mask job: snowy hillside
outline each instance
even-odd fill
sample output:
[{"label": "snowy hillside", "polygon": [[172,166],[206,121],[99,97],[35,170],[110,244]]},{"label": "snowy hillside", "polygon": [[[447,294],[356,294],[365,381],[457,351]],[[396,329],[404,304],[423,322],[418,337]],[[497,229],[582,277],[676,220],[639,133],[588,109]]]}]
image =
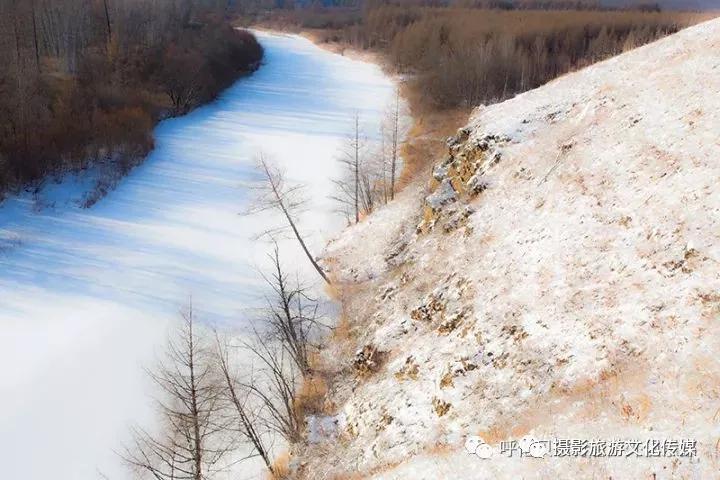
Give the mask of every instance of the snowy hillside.
[{"label": "snowy hillside", "polygon": [[[325,262],[342,283],[350,334],[336,337],[326,351],[326,365],[337,365],[326,406],[339,431],[318,439],[299,455],[298,467],[306,478],[438,479],[443,478],[716,478],[720,464],[717,447],[720,436],[720,127],[720,20],[715,20],[564,77],[501,104],[476,109],[468,126],[449,142],[449,157],[437,161],[432,180],[409,186],[394,203],[349,230],[327,248]],[[563,439],[623,441],[625,450],[563,455]],[[501,453],[507,442],[527,437],[547,441],[552,451],[533,456]],[[463,445],[472,434],[490,445],[472,456]]]}]

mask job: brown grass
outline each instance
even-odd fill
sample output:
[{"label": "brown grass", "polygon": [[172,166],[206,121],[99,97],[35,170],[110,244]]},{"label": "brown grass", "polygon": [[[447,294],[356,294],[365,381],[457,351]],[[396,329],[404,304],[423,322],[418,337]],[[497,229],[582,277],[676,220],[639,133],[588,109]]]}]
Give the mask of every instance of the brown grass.
[{"label": "brown grass", "polygon": [[352,337],[351,332],[351,326],[349,321],[346,315],[341,315],[339,320],[332,333],[331,337],[333,341],[338,342],[343,342],[351,340]]},{"label": "brown grass", "polygon": [[294,407],[299,417],[315,414],[330,414],[327,403],[325,401],[328,390],[328,385],[325,379],[321,376],[316,374],[304,378],[300,386],[296,396],[296,401]]},{"label": "brown grass", "polygon": [[273,474],[268,473],[267,477],[270,480],[288,480],[291,478],[290,473],[290,456],[289,452],[283,450],[273,461],[272,466]]},{"label": "brown grass", "polygon": [[410,74],[424,96],[424,103],[444,108],[452,108],[498,101],[538,86],[563,74],[657,39],[686,27],[714,17],[718,13],[568,10],[521,10],[507,11],[496,9],[372,4],[361,11],[348,9],[317,9],[312,11],[274,12],[268,21],[312,30],[312,38],[343,53],[347,47],[356,51],[380,53],[392,70]]},{"label": "brown grass", "polygon": [[460,127],[466,123],[470,112],[470,108],[446,109],[438,109],[429,104],[417,84],[404,83],[401,87],[401,94],[408,104],[413,123],[401,147],[401,155],[403,162],[403,167],[397,184],[400,190],[421,176],[426,177],[430,167],[440,159],[447,149],[445,142],[446,138],[455,134]]}]

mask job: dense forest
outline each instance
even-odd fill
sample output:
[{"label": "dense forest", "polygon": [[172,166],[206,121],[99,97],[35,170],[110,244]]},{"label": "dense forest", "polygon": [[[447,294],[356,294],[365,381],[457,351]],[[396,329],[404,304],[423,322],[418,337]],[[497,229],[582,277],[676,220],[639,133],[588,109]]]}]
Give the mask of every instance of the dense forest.
[{"label": "dense forest", "polygon": [[392,70],[412,74],[415,93],[439,108],[467,107],[500,100],[540,85],[562,74],[660,38],[706,18],[701,14],[670,11],[661,13],[655,3],[633,9],[613,10],[600,7],[600,2],[566,1],[480,1],[446,2],[366,2],[362,6],[274,10],[256,15],[260,22],[285,26],[292,25],[312,32],[320,41],[337,43],[356,49],[380,52]]},{"label": "dense forest", "polygon": [[120,175],[142,159],[152,146],[152,127],[161,117],[181,114],[213,98],[242,74],[258,67],[263,49],[249,32],[234,29],[229,22],[226,1],[202,0],[0,0],[0,129],[0,193],[42,178],[51,173],[83,168],[96,163],[110,164],[113,175]]}]

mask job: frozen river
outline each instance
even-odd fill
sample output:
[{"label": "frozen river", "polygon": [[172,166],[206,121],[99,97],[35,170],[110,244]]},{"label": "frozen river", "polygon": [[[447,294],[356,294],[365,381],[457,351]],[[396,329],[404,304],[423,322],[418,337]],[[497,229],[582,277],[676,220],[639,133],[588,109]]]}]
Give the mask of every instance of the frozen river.
[{"label": "frozen river", "polygon": [[[378,67],[326,52],[300,37],[258,33],[266,54],[264,65],[253,75],[239,81],[215,102],[184,117],[162,122],[156,129],[156,150],[114,190],[90,210],[76,206],[88,181],[82,174],[59,183],[50,182],[38,195],[25,194],[6,201],[0,208],[0,446],[3,460],[3,480],[115,480],[129,477],[112,451],[121,445],[131,423],[152,421],[152,408],[142,367],[151,365],[166,337],[169,323],[190,298],[200,319],[240,325],[264,292],[257,272],[264,264],[269,245],[252,237],[277,221],[272,216],[250,217],[239,215],[248,204],[248,184],[257,178],[253,163],[260,152],[282,165],[292,180],[305,183],[312,203],[302,222],[315,252],[345,221],[333,211],[331,179],[338,177],[338,152],[351,130],[353,112],[358,111],[366,134],[376,134],[384,111],[393,98],[393,84]],[[284,258],[289,265],[305,265],[295,244],[283,245]]]}]

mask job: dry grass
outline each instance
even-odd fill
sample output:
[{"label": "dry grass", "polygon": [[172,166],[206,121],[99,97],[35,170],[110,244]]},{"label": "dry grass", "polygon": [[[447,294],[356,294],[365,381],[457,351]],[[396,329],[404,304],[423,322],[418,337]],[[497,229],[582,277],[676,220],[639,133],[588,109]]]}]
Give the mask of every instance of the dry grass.
[{"label": "dry grass", "polygon": [[332,333],[331,337],[333,341],[338,342],[344,342],[348,341],[352,339],[351,330],[351,325],[346,315],[341,315],[339,320]]},{"label": "dry grass", "polygon": [[328,392],[328,385],[326,380],[321,376],[316,374],[304,378],[300,386],[296,395],[296,400],[294,406],[299,418],[307,415],[318,414],[322,414],[326,415],[331,413],[325,400]]},{"label": "dry grass", "polygon": [[290,471],[290,455],[288,451],[283,451],[275,458],[272,464],[273,474],[267,473],[268,480],[288,480],[291,478]]},{"label": "dry grass", "polygon": [[404,83],[401,88],[401,94],[408,104],[413,123],[401,147],[403,166],[397,188],[402,189],[419,177],[426,178],[430,167],[439,160],[446,151],[445,139],[455,134],[458,128],[466,123],[470,112],[470,108],[454,109],[441,109],[433,108],[427,101],[422,92],[415,83]]},{"label": "dry grass", "polygon": [[424,104],[433,104],[444,109],[499,101],[540,85],[563,74],[675,32],[686,27],[715,17],[718,13],[574,10],[506,10],[458,7],[426,7],[415,5],[374,5],[362,10],[340,9],[324,9],[294,12],[274,12],[267,21],[283,26],[292,25],[302,29],[312,29],[311,37],[317,42],[343,54],[347,50],[380,54],[391,70],[412,74],[412,80],[424,94]]}]

